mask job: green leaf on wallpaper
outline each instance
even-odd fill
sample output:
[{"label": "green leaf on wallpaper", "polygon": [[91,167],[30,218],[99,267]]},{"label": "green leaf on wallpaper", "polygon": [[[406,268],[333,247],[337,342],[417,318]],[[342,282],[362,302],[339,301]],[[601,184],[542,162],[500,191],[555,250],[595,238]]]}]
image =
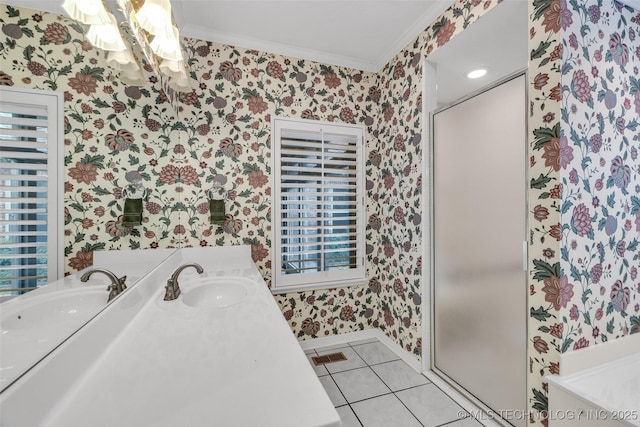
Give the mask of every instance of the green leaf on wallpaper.
[{"label": "green leaf on wallpaper", "polygon": [[542,174],[537,178],[531,180],[530,187],[533,189],[541,189],[545,188],[547,183],[551,182],[551,178]]},{"label": "green leaf on wallpaper", "polygon": [[573,342],[573,340],[572,338],[568,338],[564,340],[562,346],[560,350],[560,353],[564,353],[569,350],[570,347]]},{"label": "green leaf on wallpaper", "polygon": [[[563,75],[563,76],[568,74],[573,70],[573,66],[572,64],[567,62],[567,63],[562,64],[561,69],[561,75]],[[547,59],[546,57],[545,59]]]},{"label": "green leaf on wallpaper", "polygon": [[542,325],[544,326],[541,326],[537,329],[541,332],[546,333],[550,332],[550,328],[546,326]]},{"label": "green leaf on wallpaper", "polygon": [[[590,289],[588,289],[583,292],[581,300],[584,305],[588,299],[591,294],[592,296],[592,290]],[[591,325],[590,320],[590,316],[587,311],[584,313],[585,321],[586,323],[590,325]]]},{"label": "green leaf on wallpaper", "polygon": [[252,116],[248,114],[242,116],[236,119],[239,121],[242,122],[247,123],[252,120]]},{"label": "green leaf on wallpaper", "polygon": [[99,98],[94,98],[89,102],[92,102],[96,107],[97,108],[110,108],[110,105],[106,102]]},{"label": "green leaf on wallpaper", "polygon": [[535,49],[531,51],[530,55],[530,59],[536,59],[540,58],[545,54],[547,53],[547,49],[552,45],[549,41],[542,41],[544,42],[540,42],[539,46]]},{"label": "green leaf on wallpaper", "polygon": [[561,212],[561,214],[566,214],[570,209],[573,205],[573,204],[570,200],[566,200],[562,205]]},{"label": "green leaf on wallpaper", "polygon": [[70,27],[76,31],[78,33],[83,34],[85,33],[85,29],[77,22],[75,21],[71,21],[73,22],[69,23],[69,27]]},{"label": "green leaf on wallpaper", "polygon": [[[614,319],[612,318],[608,323],[607,321],[606,329],[609,334],[612,334],[614,331]],[[607,315],[609,315],[610,314],[609,309],[610,306],[611,308],[611,304],[609,304],[609,306],[607,309]]]},{"label": "green leaf on wallpaper", "polygon": [[129,165],[133,166],[139,164],[139,157],[134,156],[130,154],[129,155]]},{"label": "green leaf on wallpaper", "polygon": [[85,122],[85,118],[83,116],[76,112],[72,112],[74,113],[69,113],[68,116],[74,120],[80,123],[84,123]]},{"label": "green leaf on wallpaper", "polygon": [[66,203],[65,205],[74,210],[80,212],[84,212],[85,210],[83,205],[77,202],[72,202],[70,203]]},{"label": "green leaf on wallpaper", "polygon": [[112,193],[108,190],[107,189],[97,185],[96,185],[92,187],[92,191],[97,195],[100,196],[107,195],[111,195]]},{"label": "green leaf on wallpaper", "polygon": [[548,313],[547,309],[545,309],[541,306],[537,309],[536,309],[532,307],[530,309],[530,317],[531,317],[541,322],[545,322],[548,318],[552,317],[552,315]]},{"label": "green leaf on wallpaper", "polygon": [[580,273],[575,266],[576,265],[571,265],[570,269],[571,273],[571,277],[576,281],[580,281],[580,277],[581,277]]},{"label": "green leaf on wallpaper", "polygon": [[62,67],[58,70],[58,74],[61,76],[68,75],[72,70],[72,69],[71,65],[67,65]]},{"label": "green leaf on wallpaper", "polygon": [[548,409],[548,398],[540,391],[534,388],[532,390],[534,396],[533,399],[533,403],[532,407],[534,410],[546,412]]},{"label": "green leaf on wallpaper", "polygon": [[626,128],[630,130],[635,132],[638,126],[638,123],[636,119],[633,119],[632,121],[627,124]]},{"label": "green leaf on wallpaper", "polygon": [[[614,79],[614,69],[613,67],[606,69],[606,77],[609,82],[613,83]],[[604,56],[611,56],[610,51],[607,51],[606,55]],[[611,61],[611,58],[609,58],[609,61]]]},{"label": "green leaf on wallpaper", "polygon": [[561,268],[559,262],[555,263],[552,265],[543,260],[539,259],[533,259],[534,269],[534,274],[533,278],[538,281],[553,277],[561,277]]},{"label": "green leaf on wallpaper", "polygon": [[79,233],[75,236],[74,241],[74,243],[78,243],[84,241],[85,235],[84,233]]},{"label": "green leaf on wallpaper", "polygon": [[543,148],[547,144],[551,141],[552,138],[560,138],[560,123],[556,123],[553,128],[542,127],[534,130],[535,141],[533,149],[538,150]]},{"label": "green leaf on wallpaper", "polygon": [[242,192],[238,193],[238,195],[236,196],[246,198],[251,197],[252,194],[251,190],[247,189],[248,190],[243,190]]},{"label": "green leaf on wallpaper", "polygon": [[638,247],[639,243],[640,242],[636,239],[635,239],[627,246],[627,250],[631,252],[635,252]]},{"label": "green leaf on wallpaper", "polygon": [[20,12],[16,9],[12,7],[9,5],[7,5],[7,13],[8,17],[18,17],[20,14]]},{"label": "green leaf on wallpaper", "polygon": [[635,316],[635,315],[630,317],[630,333],[632,334],[636,333],[640,333],[640,316]]}]

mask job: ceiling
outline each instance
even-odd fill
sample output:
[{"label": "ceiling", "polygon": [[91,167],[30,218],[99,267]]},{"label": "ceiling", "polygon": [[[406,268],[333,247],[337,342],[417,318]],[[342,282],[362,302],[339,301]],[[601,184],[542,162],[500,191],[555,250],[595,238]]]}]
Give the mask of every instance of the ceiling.
[{"label": "ceiling", "polygon": [[[464,31],[453,38],[442,48],[438,49],[427,57],[427,61],[435,66],[437,86],[437,106],[449,105],[508,76],[526,69],[528,62],[528,2],[521,0],[504,0],[501,4],[490,11]],[[477,79],[467,79],[467,73],[478,68],[487,68],[487,75]]]},{"label": "ceiling", "polygon": [[[368,71],[377,72],[402,49],[452,4],[454,0],[291,0],[281,1],[259,0],[171,0],[174,18],[180,29],[181,35],[226,44]],[[62,0],[0,0],[0,3],[63,14]],[[116,0],[107,0],[107,3],[114,4]]]}]

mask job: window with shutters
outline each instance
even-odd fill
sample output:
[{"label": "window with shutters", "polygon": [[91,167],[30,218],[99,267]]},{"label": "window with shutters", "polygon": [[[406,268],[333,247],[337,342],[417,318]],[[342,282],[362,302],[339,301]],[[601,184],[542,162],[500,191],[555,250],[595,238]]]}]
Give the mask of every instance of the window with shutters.
[{"label": "window with shutters", "polygon": [[62,170],[63,166],[62,151],[63,98],[61,93],[9,88],[0,88],[0,296],[18,295],[59,278],[62,274],[63,251],[62,246]]},{"label": "window with shutters", "polygon": [[272,289],[274,293],[298,290],[323,288],[362,283],[365,279],[364,254],[364,181],[363,166],[364,128],[359,126],[280,118],[274,118],[272,131],[274,158],[274,188],[272,213],[274,234],[273,243],[273,280]]}]

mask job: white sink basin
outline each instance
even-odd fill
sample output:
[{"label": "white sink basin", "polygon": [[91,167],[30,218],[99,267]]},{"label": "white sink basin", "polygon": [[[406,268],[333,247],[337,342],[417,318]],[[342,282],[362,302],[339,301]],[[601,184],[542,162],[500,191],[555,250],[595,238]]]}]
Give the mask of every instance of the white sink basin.
[{"label": "white sink basin", "polygon": [[0,388],[5,386],[15,379],[28,367],[34,364],[99,312],[107,304],[108,293],[102,285],[43,293],[2,303],[0,319],[0,358],[2,365],[0,372]]},{"label": "white sink basin", "polygon": [[250,287],[252,282],[246,279],[231,277],[218,277],[214,278],[204,278],[191,281],[182,286],[183,288],[181,300],[186,305],[196,308],[214,309],[228,307],[242,302],[248,296]]},{"label": "white sink basin", "polygon": [[108,292],[101,288],[84,288],[46,293],[26,299],[20,303],[3,305],[1,320],[1,330],[9,330],[26,329],[48,325],[58,327],[71,323],[77,325],[78,320],[87,320],[94,315],[107,304]]}]

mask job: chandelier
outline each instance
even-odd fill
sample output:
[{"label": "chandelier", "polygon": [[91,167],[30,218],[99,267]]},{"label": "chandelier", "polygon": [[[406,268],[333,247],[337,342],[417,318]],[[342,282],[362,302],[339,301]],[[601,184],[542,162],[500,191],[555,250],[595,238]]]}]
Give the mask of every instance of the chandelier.
[{"label": "chandelier", "polygon": [[88,25],[89,29],[86,35],[87,40],[95,47],[106,51],[106,61],[109,66],[119,71],[121,79],[126,83],[132,85],[143,85],[145,81],[142,71],[138,53],[140,51],[159,79],[170,101],[175,105],[178,93],[191,91],[178,31],[172,16],[170,0],[117,0],[117,14],[123,16],[122,22],[118,23],[114,14],[106,7],[102,0],[64,0],[63,7],[70,17]]}]

